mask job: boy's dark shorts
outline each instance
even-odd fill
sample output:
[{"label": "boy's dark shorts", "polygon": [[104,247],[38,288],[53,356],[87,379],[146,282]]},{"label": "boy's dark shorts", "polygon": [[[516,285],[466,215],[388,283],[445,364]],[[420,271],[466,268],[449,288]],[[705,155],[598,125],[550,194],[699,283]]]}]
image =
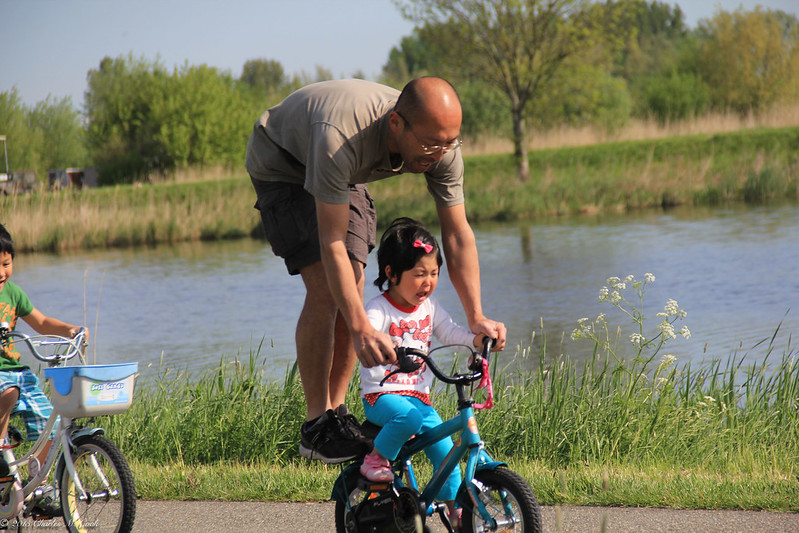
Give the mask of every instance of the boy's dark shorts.
[{"label": "boy's dark shorts", "polygon": [[[292,275],[298,274],[300,269],[321,260],[321,255],[318,237],[318,227],[314,197],[300,185],[280,182],[269,182],[251,178],[258,198],[254,208],[259,210],[266,235],[274,253],[284,259],[288,272]],[[366,265],[369,252],[374,248],[376,240],[376,214],[373,200],[364,184],[350,185],[350,215],[346,246],[350,258]]]}]

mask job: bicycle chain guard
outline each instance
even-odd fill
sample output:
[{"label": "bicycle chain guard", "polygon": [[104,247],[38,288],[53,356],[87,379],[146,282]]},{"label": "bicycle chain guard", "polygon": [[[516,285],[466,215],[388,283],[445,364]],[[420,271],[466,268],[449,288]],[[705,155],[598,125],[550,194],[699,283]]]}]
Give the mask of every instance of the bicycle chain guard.
[{"label": "bicycle chain guard", "polygon": [[367,497],[353,509],[351,514],[348,518],[354,531],[376,533],[421,533],[423,529],[423,512],[417,492],[409,487],[403,487],[397,488],[390,484],[383,485],[384,489],[374,490],[374,486],[362,479],[362,487],[356,490],[366,490]]}]

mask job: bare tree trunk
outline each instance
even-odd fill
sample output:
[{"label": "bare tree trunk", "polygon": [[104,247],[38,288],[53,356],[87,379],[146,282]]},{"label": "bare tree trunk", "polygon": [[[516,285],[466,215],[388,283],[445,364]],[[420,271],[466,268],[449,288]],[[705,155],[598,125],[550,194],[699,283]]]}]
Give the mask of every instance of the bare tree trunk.
[{"label": "bare tree trunk", "polygon": [[516,162],[517,171],[517,175],[520,182],[526,182],[529,178],[529,163],[526,145],[526,131],[523,110],[518,106],[514,105],[512,111],[513,130],[514,158]]}]

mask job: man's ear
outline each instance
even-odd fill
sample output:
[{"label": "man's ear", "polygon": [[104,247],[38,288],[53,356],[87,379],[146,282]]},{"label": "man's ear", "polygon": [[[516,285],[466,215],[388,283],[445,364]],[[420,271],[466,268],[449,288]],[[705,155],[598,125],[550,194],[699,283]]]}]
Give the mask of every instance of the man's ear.
[{"label": "man's ear", "polygon": [[394,131],[399,131],[400,126],[404,126],[404,120],[396,111],[392,111],[389,115],[389,122],[390,128]]}]

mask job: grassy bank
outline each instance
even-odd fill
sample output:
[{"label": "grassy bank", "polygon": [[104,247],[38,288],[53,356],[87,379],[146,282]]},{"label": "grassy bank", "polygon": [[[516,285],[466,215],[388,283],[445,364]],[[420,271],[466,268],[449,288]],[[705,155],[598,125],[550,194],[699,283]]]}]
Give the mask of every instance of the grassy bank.
[{"label": "grassy bank", "polygon": [[[509,352],[494,367],[495,408],[478,413],[481,433],[492,456],[506,461],[526,478],[543,504],[611,505],[799,511],[799,484],[796,467],[799,456],[799,370],[794,353],[771,354],[768,339],[751,353],[734,354],[727,360],[701,366],[679,365],[667,356],[618,360],[599,349],[592,360],[581,364],[567,358],[546,361],[542,350],[517,349],[515,358],[536,359],[533,372],[512,369],[531,367],[527,362],[505,368]],[[146,499],[298,500],[326,500],[339,468],[305,461],[297,453],[298,429],[303,419],[304,403],[295,368],[290,368],[281,382],[265,382],[257,354],[246,361],[223,361],[214,371],[194,376],[175,370],[164,370],[157,378],[141,382],[131,410],[101,422],[132,463],[139,495]],[[455,412],[452,394],[440,385],[434,392],[435,406],[446,415]],[[363,418],[354,382],[348,403]],[[746,361],[750,358],[765,362],[751,366]]]},{"label": "grassy bank", "polygon": [[[518,182],[510,155],[482,155],[467,157],[466,193],[469,216],[473,221],[502,220],[626,210],[677,205],[715,205],[734,202],[798,201],[799,195],[799,128],[755,129],[716,135],[698,135],[533,151],[530,155],[531,179],[524,183]],[[260,236],[259,221],[249,180],[243,173],[237,177],[202,182],[168,183],[0,197],[0,221],[7,225],[21,251],[47,251]],[[376,199],[381,226],[398,216],[411,216],[427,222],[435,220],[434,206],[428,198],[423,176],[405,176],[372,184],[370,188]]]}]

